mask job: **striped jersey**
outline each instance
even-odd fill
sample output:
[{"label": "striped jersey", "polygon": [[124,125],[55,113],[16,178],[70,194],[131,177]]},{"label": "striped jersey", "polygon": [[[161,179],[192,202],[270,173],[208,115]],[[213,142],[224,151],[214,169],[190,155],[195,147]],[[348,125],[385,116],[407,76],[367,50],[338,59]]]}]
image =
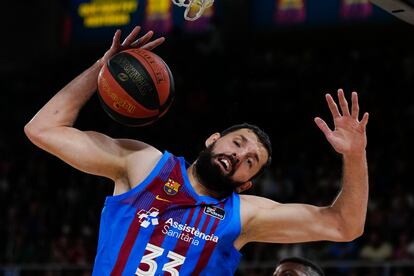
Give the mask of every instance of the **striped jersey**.
[{"label": "striped jersey", "polygon": [[193,189],[188,178],[187,171],[188,164],[183,157],[176,157],[168,152],[164,152],[163,156],[152,171],[143,182],[127,192],[120,195],[107,197],[102,211],[97,252],[93,272],[93,276],[112,275],[202,275],[233,275],[238,265],[241,255],[233,245],[240,232],[241,227],[240,218],[240,197],[235,193],[228,197],[220,200],[206,196],[199,196]]}]

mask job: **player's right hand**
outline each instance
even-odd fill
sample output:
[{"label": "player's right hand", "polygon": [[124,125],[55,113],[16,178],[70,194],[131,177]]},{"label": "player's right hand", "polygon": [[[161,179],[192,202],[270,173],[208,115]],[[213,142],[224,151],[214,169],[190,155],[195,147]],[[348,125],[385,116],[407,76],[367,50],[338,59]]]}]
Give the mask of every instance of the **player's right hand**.
[{"label": "player's right hand", "polygon": [[140,48],[148,50],[152,50],[162,44],[165,40],[164,36],[151,41],[150,41],[155,32],[149,30],[146,34],[139,38],[137,36],[141,30],[141,26],[136,26],[131,32],[125,39],[122,43],[120,42],[121,34],[121,30],[118,29],[115,33],[113,39],[112,44],[110,48],[99,61],[102,66],[114,55],[121,51],[132,48]]}]

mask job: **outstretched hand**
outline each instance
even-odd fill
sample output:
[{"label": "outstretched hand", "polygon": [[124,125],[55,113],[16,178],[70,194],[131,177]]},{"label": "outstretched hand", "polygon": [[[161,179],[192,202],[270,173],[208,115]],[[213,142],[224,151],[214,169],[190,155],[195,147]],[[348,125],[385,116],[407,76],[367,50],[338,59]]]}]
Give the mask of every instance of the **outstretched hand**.
[{"label": "outstretched hand", "polygon": [[121,30],[117,30],[114,35],[111,47],[103,56],[100,61],[102,65],[106,63],[112,56],[121,51],[132,48],[139,48],[149,50],[151,50],[162,44],[165,40],[164,36],[151,41],[150,41],[155,32],[149,30],[146,34],[139,38],[137,38],[138,33],[141,31],[141,27],[137,25],[125,39],[122,43],[120,42],[121,34]]},{"label": "outstretched hand", "polygon": [[342,114],[340,112],[336,103],[330,94],[326,94],[326,100],[333,117],[335,130],[331,130],[325,122],[325,121],[318,117],[315,118],[315,122],[324,134],[329,142],[338,153],[350,156],[364,154],[367,142],[366,133],[366,126],[368,122],[369,113],[365,113],[360,121],[359,118],[359,111],[358,96],[356,92],[352,92],[352,101],[351,112],[350,112],[346,98],[342,89],[338,89],[338,95],[339,103]]}]

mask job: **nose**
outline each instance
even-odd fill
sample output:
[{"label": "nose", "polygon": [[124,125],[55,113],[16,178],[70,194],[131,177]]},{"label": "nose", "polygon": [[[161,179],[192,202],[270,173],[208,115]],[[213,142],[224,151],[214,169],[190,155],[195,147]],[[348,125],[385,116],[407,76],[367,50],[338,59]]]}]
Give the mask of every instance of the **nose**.
[{"label": "nose", "polygon": [[239,158],[238,158],[236,153],[232,153],[231,155],[233,159],[236,164],[239,163]]}]

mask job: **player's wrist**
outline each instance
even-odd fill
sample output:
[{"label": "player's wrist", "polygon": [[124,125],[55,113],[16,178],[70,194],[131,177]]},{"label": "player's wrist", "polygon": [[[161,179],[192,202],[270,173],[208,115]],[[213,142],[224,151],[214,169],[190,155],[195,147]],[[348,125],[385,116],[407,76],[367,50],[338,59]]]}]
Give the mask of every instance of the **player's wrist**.
[{"label": "player's wrist", "polygon": [[355,161],[364,160],[366,159],[366,151],[364,148],[364,150],[356,152],[348,153],[343,154],[343,157],[344,161],[357,162]]},{"label": "player's wrist", "polygon": [[100,68],[104,66],[105,62],[105,60],[103,57],[99,59],[94,63],[94,66],[99,66]]}]

